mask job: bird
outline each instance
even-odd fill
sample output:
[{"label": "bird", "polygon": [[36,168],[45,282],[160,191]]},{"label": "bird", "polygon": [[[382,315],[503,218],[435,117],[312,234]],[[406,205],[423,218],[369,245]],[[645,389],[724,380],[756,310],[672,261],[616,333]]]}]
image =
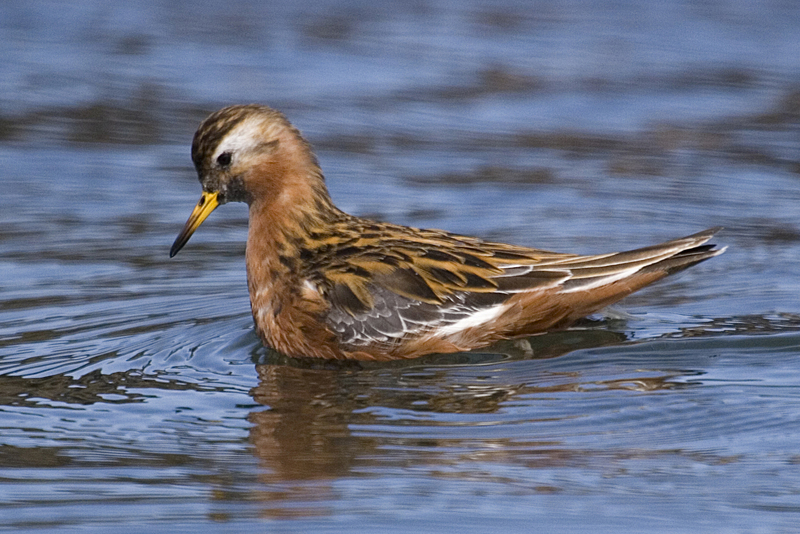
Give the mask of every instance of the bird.
[{"label": "bird", "polygon": [[245,257],[250,303],[256,332],[267,347],[294,358],[377,360],[413,359],[427,354],[461,352],[485,347],[500,340],[521,338],[565,328],[661,278],[723,253],[725,249],[707,243],[720,227],[711,228],[689,236],[630,251],[592,255],[561,253],[495,242],[434,229],[419,229],[350,215],[334,206],[313,148],[281,112],[262,104],[230,105],[203,119],[193,138],[191,156],[202,187],[201,197],[170,249],[170,258],[179,252],[202,222],[221,204],[244,201],[250,207]]}]

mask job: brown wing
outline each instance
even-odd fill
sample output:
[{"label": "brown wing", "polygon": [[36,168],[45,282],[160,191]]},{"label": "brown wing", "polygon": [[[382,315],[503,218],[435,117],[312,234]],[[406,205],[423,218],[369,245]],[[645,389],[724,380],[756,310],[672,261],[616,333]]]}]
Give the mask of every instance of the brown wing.
[{"label": "brown wing", "polygon": [[550,260],[570,258],[574,256],[486,242],[478,239],[434,230],[422,230],[387,224],[365,222],[357,227],[351,220],[340,228],[334,227],[324,235],[315,234],[314,241],[307,244],[310,269],[306,275],[331,304],[327,322],[345,344],[393,343],[410,334],[418,334],[458,321],[478,311],[501,303],[515,292],[554,285],[567,279],[569,270],[558,267],[551,269],[533,269],[533,265],[545,258]]},{"label": "brown wing", "polygon": [[647,269],[661,270],[665,275],[713,256],[721,252],[703,244],[716,232],[717,228],[658,245],[627,252],[590,256],[557,253],[489,242],[439,231],[410,229],[392,225],[370,225],[370,231],[322,239],[326,248],[312,255],[318,264],[314,281],[331,304],[327,322],[345,344],[394,343],[407,336],[426,333],[446,327],[481,311],[501,304],[515,294],[548,289],[560,292],[575,292],[604,286]]},{"label": "brown wing", "polygon": [[456,293],[510,293],[522,290],[528,290],[568,278],[570,270],[557,264],[578,257],[570,254],[560,254],[489,242],[439,231],[414,229],[386,224],[380,226],[371,224],[372,231],[358,236],[337,234],[338,238],[326,237],[321,240],[325,245],[323,251],[319,248],[307,256],[314,259],[316,273],[329,297],[351,313],[357,313],[373,308],[372,288],[381,287],[403,297],[440,306]]}]

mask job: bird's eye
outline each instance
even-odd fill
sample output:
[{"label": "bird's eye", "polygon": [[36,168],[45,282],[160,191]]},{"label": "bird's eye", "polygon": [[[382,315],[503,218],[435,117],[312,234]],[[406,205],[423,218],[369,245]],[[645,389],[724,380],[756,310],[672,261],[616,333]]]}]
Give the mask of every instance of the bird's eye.
[{"label": "bird's eye", "polygon": [[229,152],[224,152],[218,156],[216,161],[219,166],[223,167],[227,167],[231,162],[232,158],[232,154]]}]

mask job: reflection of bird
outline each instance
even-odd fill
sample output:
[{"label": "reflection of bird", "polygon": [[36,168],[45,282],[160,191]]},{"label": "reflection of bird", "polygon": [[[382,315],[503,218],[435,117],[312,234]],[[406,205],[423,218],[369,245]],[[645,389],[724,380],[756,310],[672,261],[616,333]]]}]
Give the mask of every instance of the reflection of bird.
[{"label": "reflection of bird", "polygon": [[484,346],[500,339],[523,336],[563,327],[667,275],[724,252],[706,243],[719,228],[638,250],[592,256],[557,253],[483,241],[438,230],[423,230],[367,220],[346,214],[333,205],[312,148],[282,114],[262,105],[228,106],[208,117],[200,126],[193,140],[192,156],[204,192],[170,252],[174,257],[208,215],[220,204],[238,200],[249,204],[250,221],[246,258],[251,304],[257,331],[266,344],[290,356],[330,358],[383,359],[411,358],[434,352],[456,352]]}]

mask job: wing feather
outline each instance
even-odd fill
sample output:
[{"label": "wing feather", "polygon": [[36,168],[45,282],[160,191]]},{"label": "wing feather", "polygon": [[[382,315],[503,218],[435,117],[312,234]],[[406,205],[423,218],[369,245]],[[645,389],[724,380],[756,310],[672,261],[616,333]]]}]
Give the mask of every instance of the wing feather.
[{"label": "wing feather", "polygon": [[317,250],[313,256],[319,266],[311,278],[331,305],[325,320],[344,344],[356,346],[379,343],[390,347],[409,335],[417,335],[432,331],[447,332],[450,325],[469,324],[468,318],[495,308],[516,294],[551,289],[568,293],[607,285],[643,270],[661,270],[666,273],[681,269],[720,253],[705,243],[719,228],[653,246],[620,253],[586,256],[557,253],[483,241],[433,230],[418,230],[386,224],[377,227],[373,224],[368,238],[349,235],[338,243],[329,236],[324,236],[324,251]]}]

